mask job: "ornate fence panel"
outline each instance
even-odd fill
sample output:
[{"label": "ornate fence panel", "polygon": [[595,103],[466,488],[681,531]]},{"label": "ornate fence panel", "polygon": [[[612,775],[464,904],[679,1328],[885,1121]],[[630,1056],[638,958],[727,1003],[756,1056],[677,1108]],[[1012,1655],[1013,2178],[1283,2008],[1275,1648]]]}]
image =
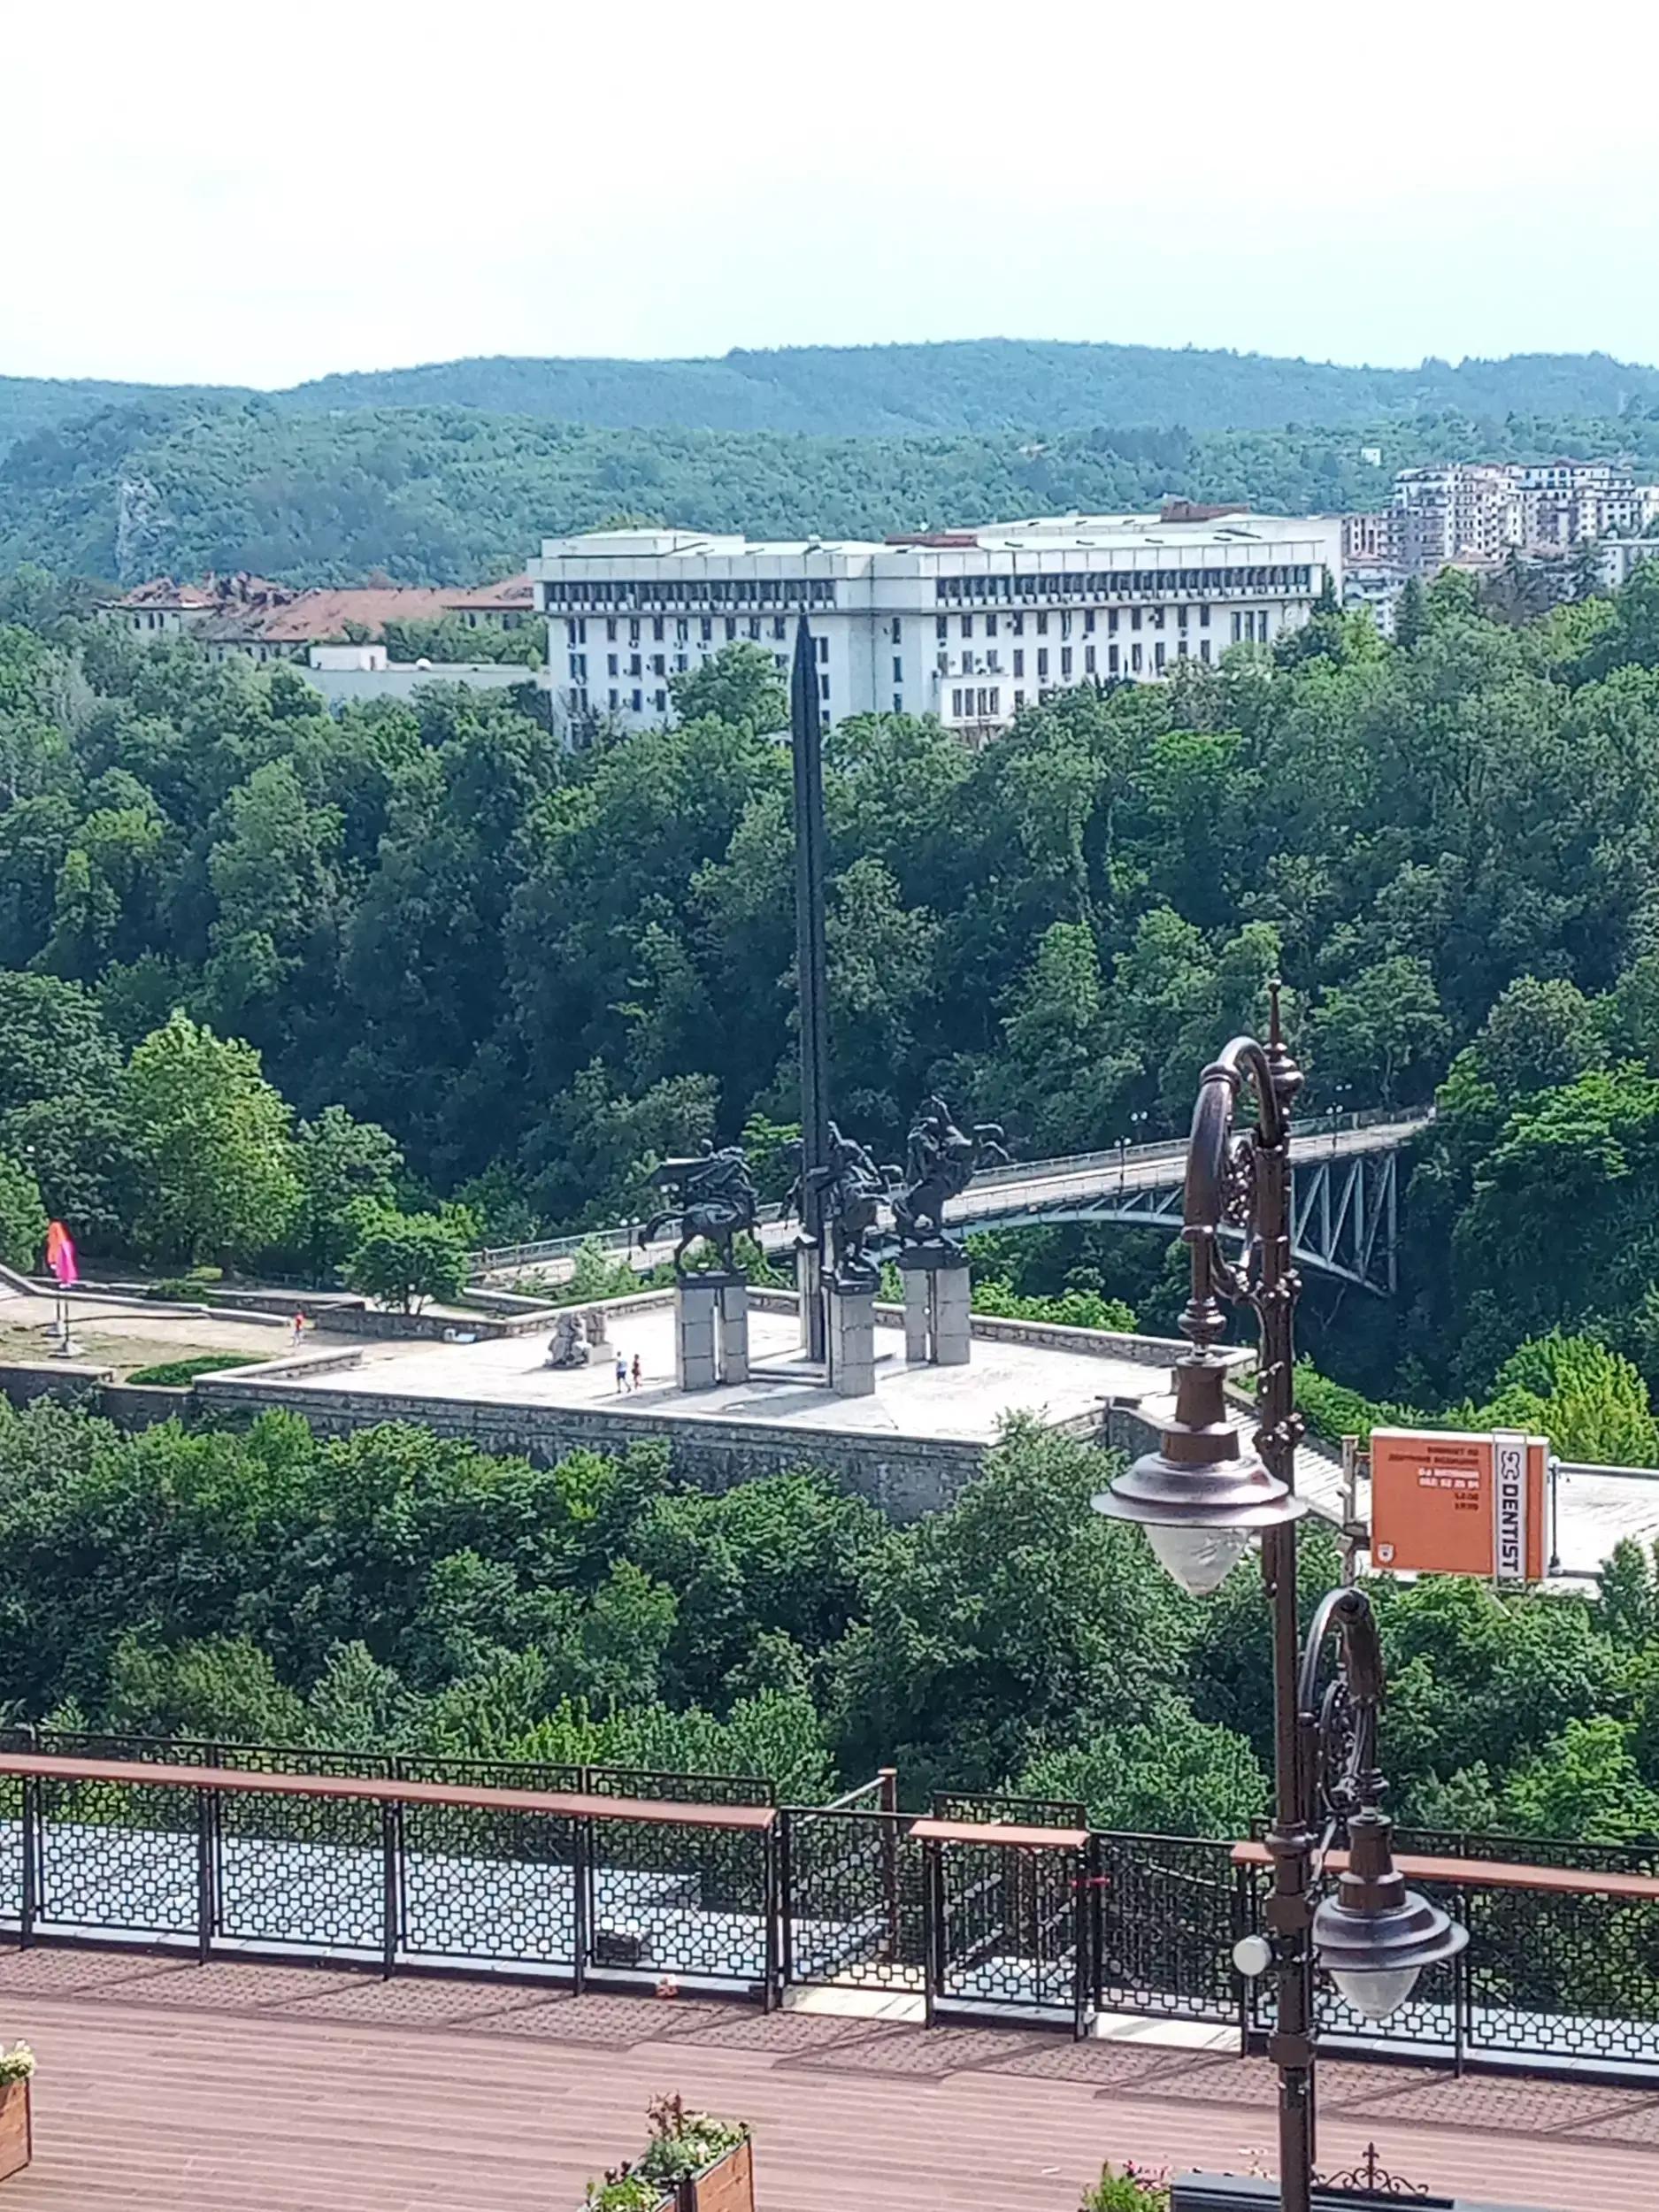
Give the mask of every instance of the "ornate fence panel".
[{"label": "ornate fence panel", "polygon": [[929,2022],[942,2006],[1015,2013],[1071,2024],[1076,2035],[1086,2032],[1093,1980],[1092,1942],[1093,1839],[1084,1830],[1050,1829],[998,1822],[950,1822],[935,1818],[917,1823],[911,1833],[923,1846],[926,1961],[925,1995]]},{"label": "ornate fence panel", "polygon": [[23,1783],[21,1924],[25,1940],[37,1932],[115,1937],[186,1938],[197,1935],[211,1890],[209,1808],[196,1792],[122,1781],[51,1778]]},{"label": "ornate fence panel", "polygon": [[1458,1890],[1456,1909],[1471,1932],[1464,1974],[1466,2047],[1473,2054],[1525,2055],[1649,2069],[1659,2068],[1659,1902],[1651,1897],[1468,1887]]},{"label": "ornate fence panel", "polygon": [[682,1805],[680,1818],[669,1818],[667,1801],[655,1817],[599,1816],[586,1822],[588,1862],[577,1900],[579,1971],[621,1975],[649,1983],[682,1983],[759,1994],[769,2007],[775,2001],[779,1985],[775,1814],[771,1807]]},{"label": "ornate fence panel", "polygon": [[1240,1980],[1231,1962],[1231,1947],[1246,1922],[1241,1878],[1232,1863],[1232,1847],[1224,1841],[1108,1832],[1096,1836],[1094,2002],[1098,2009],[1142,2013],[1183,2019],[1235,2020],[1240,2011]]},{"label": "ornate fence panel", "polygon": [[772,1807],[777,1801],[773,1786],[766,1778],[663,1771],[607,1766],[591,1766],[584,1770],[586,1779],[580,1786],[595,1794],[658,1801],[722,1805]]},{"label": "ornate fence panel", "polygon": [[789,1809],[783,1816],[780,1840],[782,1912],[781,1964],[784,1983],[921,1993],[926,1959],[922,1849],[910,1833],[910,1818],[895,1812],[855,1808]]},{"label": "ornate fence panel", "polygon": [[[581,1822],[541,1814],[407,1802],[398,1809],[398,1949],[411,1959],[493,1961],[575,1971],[577,1961],[577,1890],[585,1878]],[[556,1793],[582,1790],[587,1770],[580,1766],[404,1758],[397,1761],[401,1779],[452,1784],[476,1789],[528,1789]]]}]

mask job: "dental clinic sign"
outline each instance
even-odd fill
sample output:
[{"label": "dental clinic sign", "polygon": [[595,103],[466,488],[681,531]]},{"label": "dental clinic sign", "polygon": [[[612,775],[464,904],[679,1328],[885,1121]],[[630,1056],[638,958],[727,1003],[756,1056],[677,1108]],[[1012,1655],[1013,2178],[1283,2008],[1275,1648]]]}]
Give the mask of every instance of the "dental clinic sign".
[{"label": "dental clinic sign", "polygon": [[1371,1433],[1371,1555],[1375,1567],[1401,1571],[1470,1574],[1510,1584],[1541,1579],[1547,1551],[1546,1510],[1548,1440],[1515,1432],[1474,1432],[1378,1429]]}]

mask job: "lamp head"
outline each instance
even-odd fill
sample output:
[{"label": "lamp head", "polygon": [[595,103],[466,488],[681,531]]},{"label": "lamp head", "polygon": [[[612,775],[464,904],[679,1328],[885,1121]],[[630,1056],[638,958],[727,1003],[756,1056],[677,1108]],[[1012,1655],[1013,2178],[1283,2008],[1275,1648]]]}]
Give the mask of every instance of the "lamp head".
[{"label": "lamp head", "polygon": [[1211,1353],[1195,1352],[1176,1363],[1176,1405],[1157,1451],[1141,1456],[1092,1502],[1096,1510],[1111,1518],[1136,1523],[1146,1529],[1155,1553],[1171,1576],[1192,1594],[1203,1594],[1217,1586],[1257,1532],[1298,1518],[1307,1505],[1268,1470],[1230,1416],[1223,1392],[1227,1364]]},{"label": "lamp head", "polygon": [[1349,1816],[1350,1859],[1333,1895],[1323,1899],[1314,1915],[1312,1937],[1317,1962],[1330,1973],[1340,1993],[1356,2010],[1375,2022],[1387,2019],[1408,2000],[1423,1970],[1457,1955],[1469,1941],[1468,1932],[1419,1893],[1409,1889],[1393,1864],[1390,1820],[1374,1807]]}]

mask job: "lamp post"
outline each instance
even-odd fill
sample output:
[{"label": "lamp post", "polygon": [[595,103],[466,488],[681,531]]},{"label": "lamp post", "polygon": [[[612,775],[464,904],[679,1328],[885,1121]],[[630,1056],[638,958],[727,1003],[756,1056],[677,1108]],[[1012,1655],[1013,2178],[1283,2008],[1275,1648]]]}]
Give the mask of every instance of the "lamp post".
[{"label": "lamp post", "polygon": [[[1267,2053],[1279,2071],[1279,2189],[1283,2212],[1309,2212],[1314,2160],[1314,1964],[1325,1964],[1350,2004],[1377,2020],[1398,2009],[1423,1969],[1461,1950],[1467,1933],[1403,1884],[1394,1867],[1383,1778],[1376,1767],[1376,1727],[1383,1686],[1382,1657],[1370,1601],[1360,1589],[1336,1590],[1323,1601],[1304,1647],[1299,1628],[1295,1524],[1307,1509],[1294,1489],[1294,1450],[1302,1428],[1294,1403],[1294,1311],[1300,1287],[1291,1255],[1290,1113],[1303,1079],[1282,1037],[1276,982],[1268,1044],[1236,1037],[1201,1077],[1187,1161],[1182,1235],[1190,1250],[1192,1291],[1179,1324],[1192,1348],[1175,1365],[1175,1409],[1156,1451],[1140,1458],[1093,1502],[1104,1515],[1142,1525],[1161,1563],[1192,1594],[1213,1591],[1257,1536],[1274,1628],[1275,1811],[1263,1841],[1273,1868],[1264,1937],[1246,1937],[1234,1955],[1242,1973],[1274,1972],[1278,2002]],[[1259,1332],[1254,1449],[1230,1417],[1225,1397],[1224,1302],[1253,1309]],[[1348,1827],[1351,1859],[1334,1895],[1312,1904],[1325,1816]],[[1318,1685],[1325,1648],[1340,1638],[1343,1678],[1321,1700]],[[1246,1248],[1236,1266],[1221,1249],[1224,1224],[1243,1229]],[[1247,1086],[1256,1107],[1255,1125],[1235,1133],[1235,1108]]]}]

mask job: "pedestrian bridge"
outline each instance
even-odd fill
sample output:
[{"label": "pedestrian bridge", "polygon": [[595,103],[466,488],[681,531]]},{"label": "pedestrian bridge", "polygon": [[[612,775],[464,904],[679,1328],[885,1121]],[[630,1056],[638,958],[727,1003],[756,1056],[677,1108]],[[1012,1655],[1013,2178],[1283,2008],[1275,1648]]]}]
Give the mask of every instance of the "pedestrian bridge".
[{"label": "pedestrian bridge", "polygon": [[[1299,1266],[1386,1297],[1395,1292],[1399,1151],[1432,1118],[1431,1110],[1375,1109],[1304,1121],[1293,1131],[1293,1255]],[[1181,1140],[1139,1145],[1123,1144],[1097,1152],[986,1170],[945,1210],[947,1225],[961,1232],[1078,1223],[1162,1227],[1174,1234],[1180,1225],[1187,1143]],[[553,1283],[567,1278],[584,1244],[649,1265],[671,1256],[672,1240],[637,1250],[638,1225],[629,1224],[566,1237],[487,1249],[473,1255],[473,1280],[488,1283],[531,1273]],[[797,1232],[764,1209],[758,1233],[764,1249],[786,1250]]]}]

